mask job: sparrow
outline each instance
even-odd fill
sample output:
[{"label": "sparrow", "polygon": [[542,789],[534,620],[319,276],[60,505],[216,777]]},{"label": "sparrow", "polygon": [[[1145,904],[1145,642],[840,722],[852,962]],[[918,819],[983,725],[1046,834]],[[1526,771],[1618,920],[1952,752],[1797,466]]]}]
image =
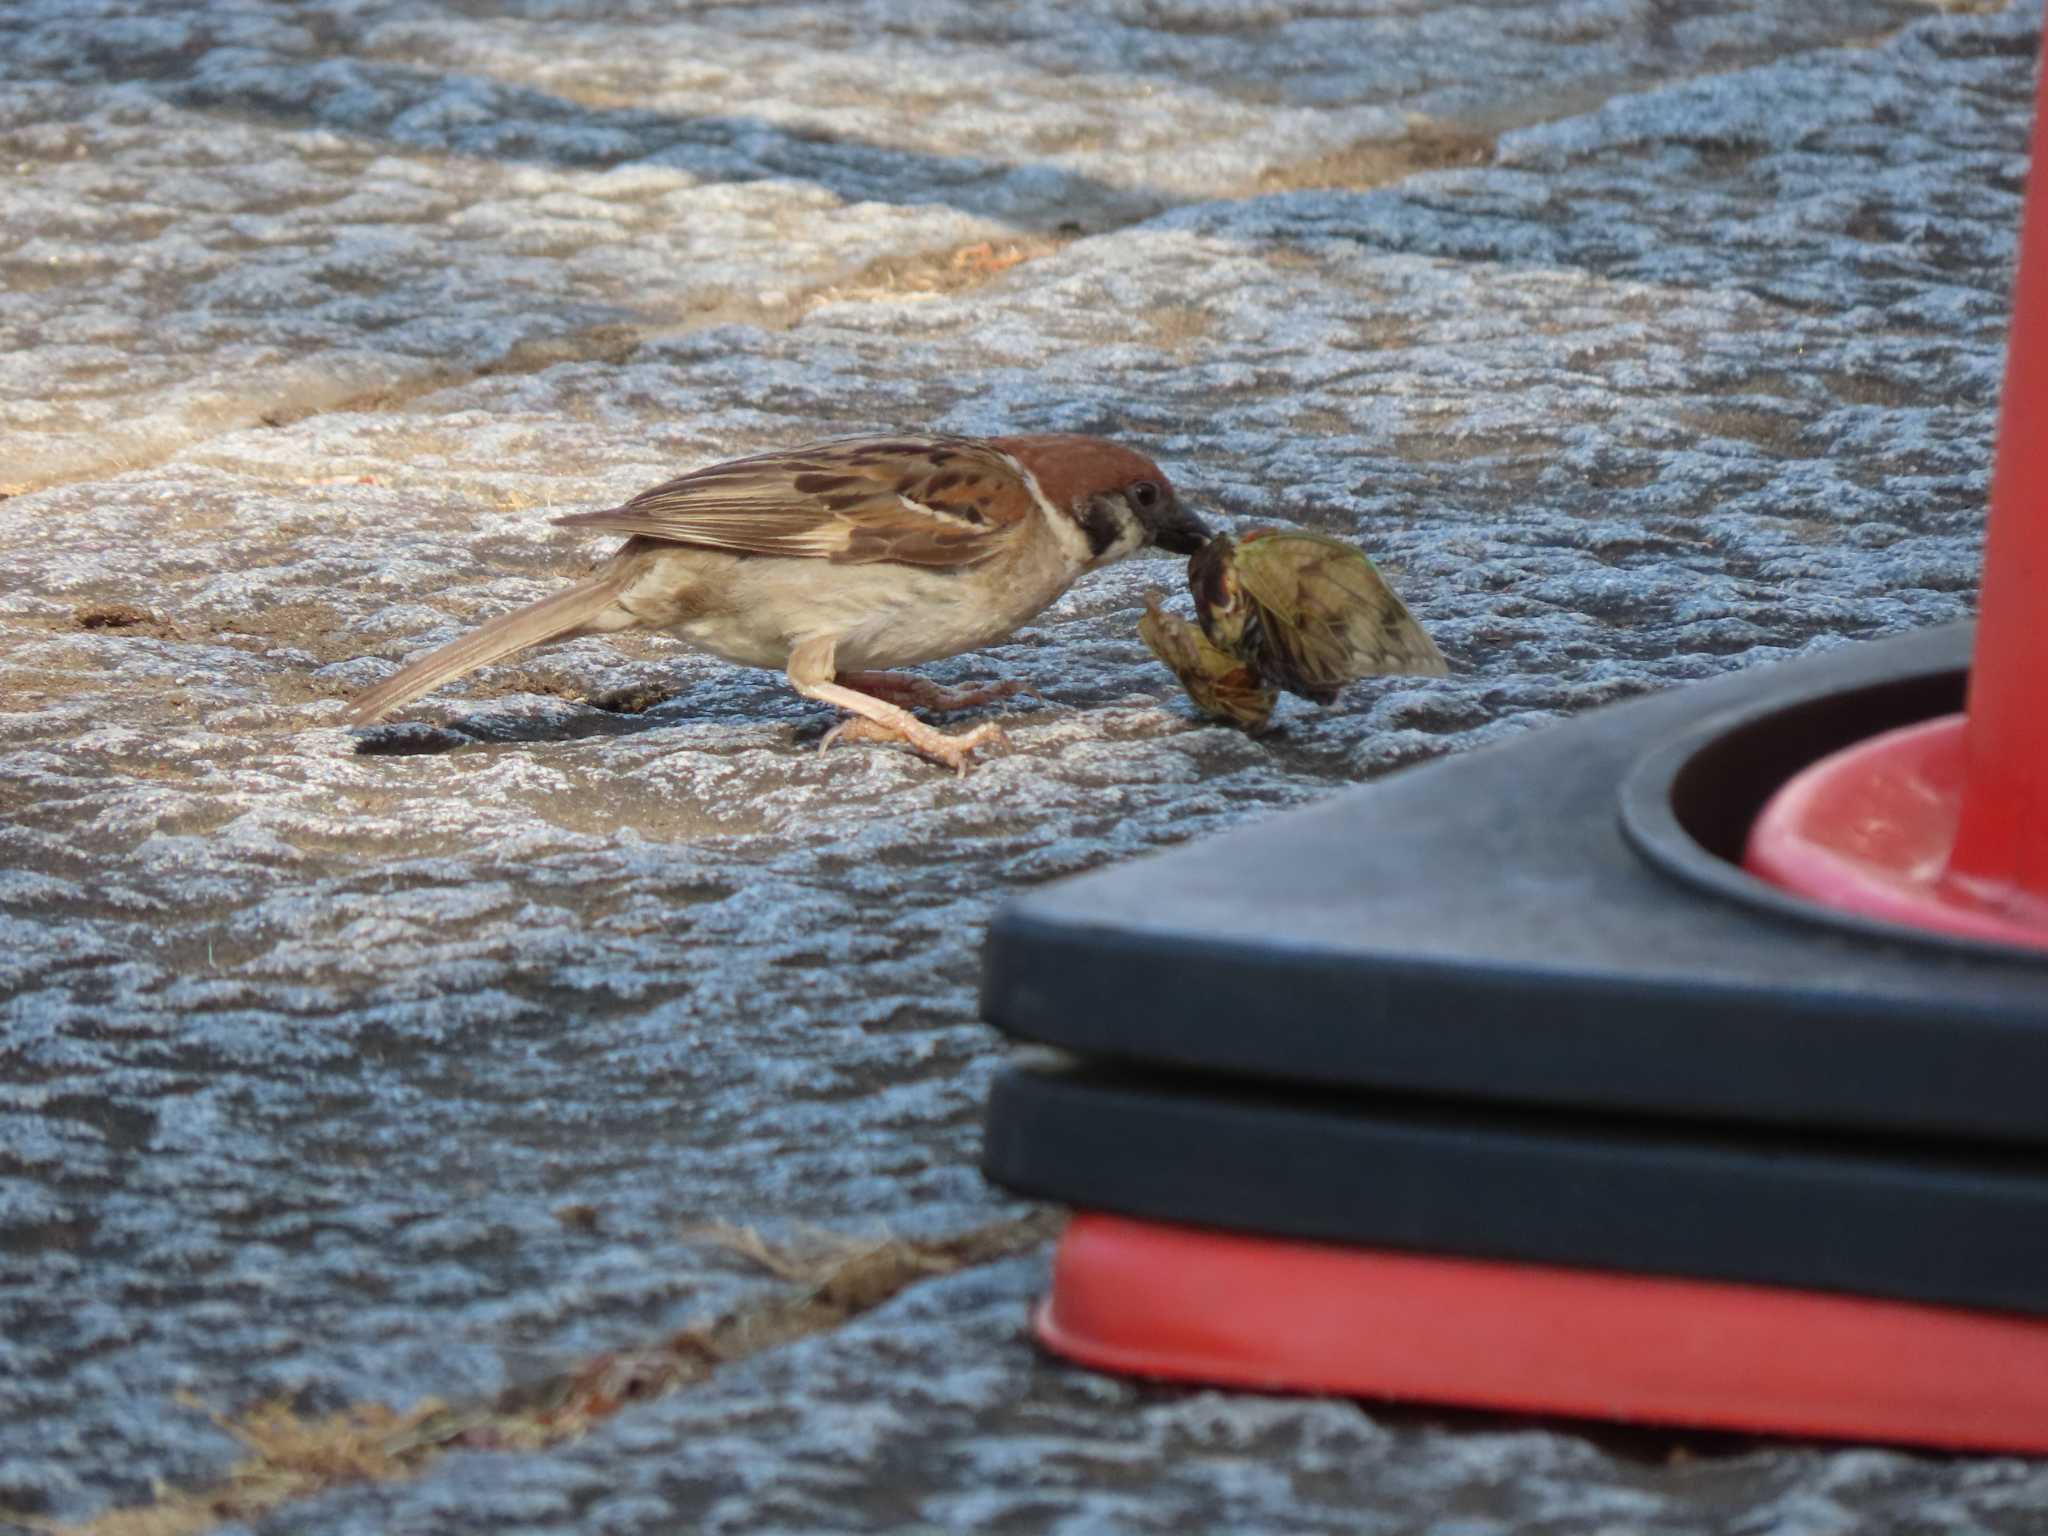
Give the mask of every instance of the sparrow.
[{"label": "sparrow", "polygon": [[1200,628],[1165,611],[1152,593],[1138,627],[1145,644],[1176,676],[1199,711],[1258,734],[1266,729],[1280,689],[1330,705],[1344,683],[1380,672],[1443,676],[1449,669],[1444,657],[1364,554],[1344,543],[1319,535],[1264,529],[1246,534],[1241,541],[1222,534],[1207,541],[1189,560],[1188,581]]},{"label": "sparrow", "polygon": [[839,739],[895,740],[963,774],[975,749],[1003,740],[994,722],[951,736],[922,722],[906,708],[959,709],[1015,694],[1021,684],[954,690],[892,671],[997,643],[1054,601],[1081,575],[1150,547],[1191,556],[1210,539],[1204,523],[1182,507],[1167,476],[1145,454],[1097,437],[1057,434],[996,437],[902,434],[833,439],[701,468],[645,490],[620,506],[556,518],[559,525],[627,535],[626,542],[587,579],[431,651],[359,697],[347,713],[350,724],[366,725],[451,679],[525,649],[577,636],[648,630],[668,633],[731,662],[781,670],[796,693],[847,713],[822,746]]}]

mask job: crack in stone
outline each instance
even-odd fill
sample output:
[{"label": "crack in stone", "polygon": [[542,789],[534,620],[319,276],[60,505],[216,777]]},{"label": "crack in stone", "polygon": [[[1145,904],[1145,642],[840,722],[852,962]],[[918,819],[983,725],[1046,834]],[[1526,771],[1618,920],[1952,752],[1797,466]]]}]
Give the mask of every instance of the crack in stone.
[{"label": "crack in stone", "polygon": [[287,1505],[348,1484],[412,1480],[448,1451],[536,1452],[578,1437],[625,1409],[707,1381],[721,1368],[844,1326],[926,1279],[994,1263],[1030,1251],[1056,1234],[1062,1217],[1057,1211],[1041,1210],[939,1239],[849,1238],[826,1234],[792,1244],[769,1243],[752,1229],[713,1225],[695,1233],[795,1287],[709,1322],[684,1327],[644,1348],[603,1353],[535,1384],[514,1387],[485,1403],[449,1406],[430,1399],[402,1412],[380,1403],[356,1403],[321,1417],[304,1417],[285,1399],[262,1403],[236,1416],[211,1415],[249,1453],[216,1484],[195,1489],[160,1489],[153,1502],[107,1512],[80,1523],[62,1523],[0,1511],[0,1524],[11,1520],[42,1536],[196,1536],[221,1524],[260,1519]]},{"label": "crack in stone", "polygon": [[[949,248],[893,253],[770,302],[731,295],[694,304],[688,318],[679,322],[612,322],[516,344],[505,356],[473,368],[428,368],[415,376],[342,398],[261,411],[148,458],[126,457],[119,466],[124,473],[157,468],[224,436],[258,427],[285,428],[318,416],[396,410],[434,393],[487,378],[532,375],[562,363],[623,365],[645,344],[726,325],[747,324],[770,330],[792,330],[823,304],[964,293],[996,280],[1018,266],[1051,255],[1084,235],[1117,233],[1191,202],[1171,199],[1164,206],[1087,229],[1076,220],[1000,242],[984,240]],[[1291,165],[1268,168],[1254,183],[1204,202],[1229,203],[1277,191],[1311,188],[1370,189],[1428,170],[1485,163],[1493,157],[1494,137],[1417,117],[1402,138],[1367,140]],[[87,471],[1,486],[0,497],[100,479],[110,466],[101,465]]]}]

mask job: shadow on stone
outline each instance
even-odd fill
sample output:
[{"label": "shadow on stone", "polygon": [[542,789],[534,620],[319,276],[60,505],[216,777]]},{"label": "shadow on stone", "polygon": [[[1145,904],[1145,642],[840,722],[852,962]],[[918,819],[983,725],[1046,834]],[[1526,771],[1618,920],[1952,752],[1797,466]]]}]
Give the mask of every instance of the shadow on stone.
[{"label": "shadow on stone", "polygon": [[717,183],[788,179],[813,183],[850,202],[938,203],[978,214],[1013,215],[1016,198],[998,185],[1019,172],[1031,175],[1034,197],[1048,212],[1077,206],[1110,212],[1118,219],[1144,217],[1179,200],[1155,188],[1119,186],[1069,170],[885,146],[813,129],[791,129],[757,117],[718,114],[691,116],[637,108],[603,108],[484,77],[357,60],[277,63],[212,79],[202,67],[182,76],[161,66],[129,68],[119,56],[96,61],[111,81],[143,77],[179,106],[389,140],[406,148],[578,169],[604,169],[645,159],[670,164]]},{"label": "shadow on stone", "polygon": [[363,729],[353,746],[356,756],[436,755],[464,748],[503,745],[562,743],[589,739],[629,737],[677,724],[672,714],[607,712],[601,702],[593,699],[591,706],[568,715],[552,712],[541,714],[486,713],[463,718],[458,724],[406,721],[383,723]]}]

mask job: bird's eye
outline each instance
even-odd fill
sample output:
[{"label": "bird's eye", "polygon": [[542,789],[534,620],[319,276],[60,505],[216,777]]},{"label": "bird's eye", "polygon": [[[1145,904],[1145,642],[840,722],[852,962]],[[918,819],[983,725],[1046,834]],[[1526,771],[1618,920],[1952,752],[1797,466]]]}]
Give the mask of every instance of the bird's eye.
[{"label": "bird's eye", "polygon": [[1160,487],[1151,481],[1141,480],[1132,484],[1127,488],[1126,497],[1130,505],[1140,511],[1151,511],[1160,501],[1162,494]]}]

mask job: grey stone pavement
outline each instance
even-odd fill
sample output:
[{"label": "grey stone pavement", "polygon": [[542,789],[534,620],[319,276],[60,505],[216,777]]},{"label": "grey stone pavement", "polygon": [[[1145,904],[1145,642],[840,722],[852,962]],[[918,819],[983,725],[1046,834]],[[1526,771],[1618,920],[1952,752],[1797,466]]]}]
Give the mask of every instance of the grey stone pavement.
[{"label": "grey stone pavement", "polygon": [[[219,1477],[239,1452],[201,1409],[469,1398],[743,1304],[779,1284],[687,1235],[701,1221],[938,1235],[1018,1211],[975,1173],[980,1099],[1004,1049],[974,1017],[979,935],[1004,893],[1209,832],[1625,695],[1967,614],[1974,584],[2040,12],[1887,0],[1081,0],[699,4],[341,0],[209,5],[0,2],[0,1450],[0,1507],[67,1521]],[[2048,1531],[2048,1466],[1129,1385],[1050,1362],[1023,1335],[1044,1253],[935,1278],[841,1328],[759,1356],[547,1452],[452,1454],[414,1482],[348,1487],[276,1511],[260,1532],[1321,1531],[1807,1536]],[[1015,749],[961,783],[889,748],[814,749],[829,719],[775,683],[658,641],[579,641],[441,692],[373,733],[340,728],[342,700],[407,655],[580,572],[604,546],[548,525],[699,463],[816,435],[888,427],[1100,430],[1148,448],[1220,523],[1289,521],[1362,541],[1444,645],[1454,676],[1362,686],[1261,743],[1197,722],[1134,633],[1144,591],[1179,585],[1174,563],[1138,561],[1091,578],[1009,643],[932,675],[1029,678],[1046,698],[1012,712]]]}]

